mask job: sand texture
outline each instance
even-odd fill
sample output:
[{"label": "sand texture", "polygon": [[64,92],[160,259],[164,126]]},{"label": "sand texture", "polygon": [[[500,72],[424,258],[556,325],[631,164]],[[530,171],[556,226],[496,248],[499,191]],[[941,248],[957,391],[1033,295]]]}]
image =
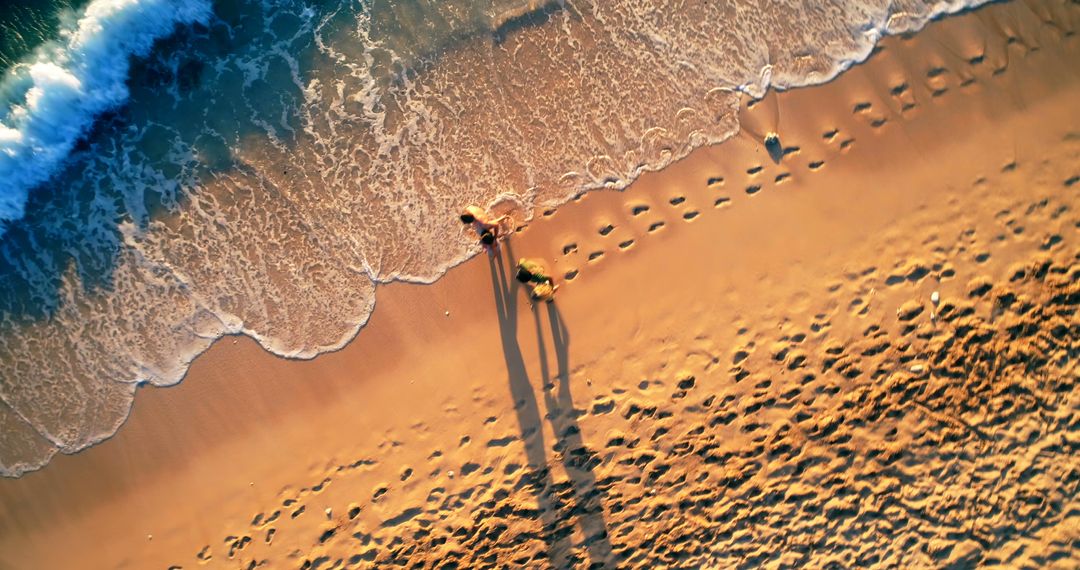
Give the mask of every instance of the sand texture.
[{"label": "sand texture", "polygon": [[[432,286],[387,286],[368,328],[344,350],[308,361],[281,361],[244,339],[222,341],[197,361],[181,386],[140,392],[132,418],[114,439],[18,480],[0,481],[0,568],[671,568],[829,567],[954,568],[984,567],[1073,568],[1080,566],[1079,354],[1080,341],[1080,4],[1050,1],[1003,3],[937,22],[912,37],[888,38],[871,58],[827,85],[770,95],[741,109],[744,134],[639,180],[626,191],[591,193],[516,232],[496,258],[475,258]],[[562,284],[555,304],[530,306],[510,269],[520,256],[543,258]],[[783,150],[771,157],[760,140],[769,130],[780,133]]]}]

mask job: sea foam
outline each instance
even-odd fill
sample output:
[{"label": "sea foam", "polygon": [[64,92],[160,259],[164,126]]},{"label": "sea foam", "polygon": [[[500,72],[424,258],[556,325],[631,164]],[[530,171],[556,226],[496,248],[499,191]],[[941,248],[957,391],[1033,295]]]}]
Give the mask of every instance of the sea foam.
[{"label": "sea foam", "polygon": [[77,141],[90,127],[99,114],[123,104],[128,97],[127,82],[130,58],[147,56],[155,40],[172,33],[178,24],[205,23],[211,14],[210,0],[93,0],[73,29],[63,30],[60,39],[39,49],[33,62],[18,65],[4,78],[0,91],[5,95],[0,107],[0,236],[10,221],[21,218],[30,190],[48,180],[69,154]]}]

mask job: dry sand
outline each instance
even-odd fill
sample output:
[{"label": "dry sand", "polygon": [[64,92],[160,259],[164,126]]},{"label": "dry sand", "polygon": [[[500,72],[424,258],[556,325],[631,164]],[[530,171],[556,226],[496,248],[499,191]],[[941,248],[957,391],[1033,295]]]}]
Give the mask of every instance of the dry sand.
[{"label": "dry sand", "polygon": [[[0,568],[96,568],[589,567],[889,566],[906,568],[991,566],[1076,568],[1080,563],[1080,463],[1077,459],[1080,268],[1080,6],[1075,2],[1003,3],[933,24],[912,38],[888,38],[871,60],[824,86],[772,95],[742,111],[746,134],[637,181],[628,191],[590,194],[531,224],[505,244],[504,257],[547,257],[563,283],[556,304],[531,307],[508,273],[509,259],[475,258],[433,286],[395,285],[383,288],[372,322],[347,349],[306,362],[275,359],[244,338],[223,340],[199,359],[180,387],[142,390],[131,419],[115,439],[17,480],[0,480]],[[778,130],[786,151],[779,163],[769,159],[759,136]]]}]

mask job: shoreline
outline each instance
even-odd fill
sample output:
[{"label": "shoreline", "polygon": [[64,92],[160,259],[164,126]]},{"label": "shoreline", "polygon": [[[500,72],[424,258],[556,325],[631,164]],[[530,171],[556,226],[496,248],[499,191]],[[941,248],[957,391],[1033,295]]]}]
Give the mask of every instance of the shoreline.
[{"label": "shoreline", "polygon": [[[188,375],[192,363],[217,344],[231,338],[246,337],[258,344],[266,353],[289,360],[309,360],[342,350],[355,340],[370,320],[377,302],[377,289],[392,284],[412,284],[429,285],[439,280],[449,272],[483,253],[479,250],[464,255],[438,271],[438,276],[431,278],[393,276],[380,280],[368,275],[374,288],[370,304],[362,321],[334,343],[299,351],[288,352],[274,350],[274,339],[221,320],[222,326],[227,330],[208,344],[189,354],[183,354],[180,365],[184,372],[174,380],[158,383],[154,380],[164,380],[161,375],[144,378],[131,382],[134,392],[150,387],[167,388],[181,383]],[[816,87],[829,83],[853,67],[861,65],[876,52],[876,46],[886,38],[913,34],[940,19],[977,10],[986,4],[975,6],[966,6],[955,12],[942,11],[928,17],[913,31],[907,28],[893,32],[888,30],[889,19],[879,28],[871,28],[878,35],[864,54],[837,63],[829,75],[793,85],[774,86],[771,82],[766,86],[765,96],[756,97],[757,86],[746,84],[731,88],[716,88],[740,97],[740,107],[748,97],[753,102],[779,92]],[[0,475],[3,478],[18,478],[44,468],[58,455],[72,455],[101,444],[115,436],[129,420],[136,396],[132,396],[127,414],[112,433],[100,436],[84,447],[72,452],[61,451],[54,442],[50,442],[52,455],[42,464],[31,467],[24,467],[15,475]],[[712,142],[696,147],[668,163],[655,167],[646,166],[638,171],[629,182],[610,187],[595,187],[581,191],[580,195],[611,190],[622,191],[643,175],[662,171],[703,148],[723,144],[732,138],[743,135],[743,127],[739,125],[739,130],[719,142]],[[529,219],[519,225],[519,230],[527,227],[545,211],[554,211],[578,199],[569,198],[556,205],[534,208]],[[527,13],[545,10],[548,5],[539,5],[528,8]],[[34,434],[43,441],[49,441],[38,433]]]},{"label": "shoreline", "polygon": [[[898,110],[907,92],[917,104],[913,118],[889,107],[898,72],[926,61],[929,28],[952,28],[934,42],[977,29],[987,10],[1007,17],[1024,9],[1010,3],[935,22],[912,38],[887,37],[882,52],[823,85],[770,94],[746,113],[746,129],[779,130],[785,146],[800,148],[778,165],[769,161],[759,143],[740,135],[655,172],[645,173],[624,192],[592,192],[533,222],[508,245],[519,255],[547,252],[563,285],[556,306],[584,363],[570,367],[535,339],[521,292],[502,298],[483,257],[473,257],[431,285],[388,284],[363,333],[338,350],[309,361],[272,357],[250,339],[219,340],[190,366],[183,382],[166,390],[148,390],[117,436],[76,455],[56,457],[43,471],[0,482],[0,539],[5,551],[32,557],[72,556],[102,540],[98,562],[128,559],[131,566],[171,556],[189,565],[205,541],[218,563],[229,558],[220,546],[227,529],[249,523],[253,511],[305,494],[309,515],[291,520],[316,529],[325,502],[341,518],[348,490],[390,488],[387,498],[366,501],[361,520],[376,530],[410,504],[410,488],[426,476],[449,488],[467,484],[463,468],[479,443],[440,439],[441,432],[481,433],[514,422],[513,402],[497,394],[509,367],[532,373],[549,361],[548,381],[572,377],[576,393],[569,405],[588,410],[622,407],[639,379],[661,373],[666,383],[681,384],[690,372],[700,383],[741,341],[737,330],[705,332],[716,324],[686,318],[725,306],[748,309],[725,312],[752,327],[789,312],[800,316],[822,293],[791,289],[790,280],[819,283],[822,267],[841,268],[850,261],[829,248],[872,235],[871,225],[928,215],[918,207],[931,200],[931,191],[864,196],[858,188],[893,156],[918,157],[922,150],[904,150],[896,138],[904,134],[926,143],[942,133],[921,114],[958,124],[947,112],[1019,120],[993,82],[1013,87],[1033,102],[1054,91],[1075,90],[1076,77],[1048,78],[1044,71],[1021,89],[1022,68],[993,73],[995,53],[984,53],[985,70],[954,70],[944,76],[947,92],[936,96],[933,77],[899,92]],[[672,354],[622,354],[623,346],[644,347],[636,335],[611,332],[614,340],[603,340],[608,321],[641,335],[653,329],[679,347],[706,345],[677,363]],[[893,173],[929,185],[936,183],[930,158]],[[612,426],[582,420],[581,437],[596,444],[611,437]],[[721,302],[690,297],[683,303],[663,296],[672,289],[682,293],[724,292]],[[590,557],[604,555],[580,528],[569,539]],[[493,297],[518,306],[497,322],[490,313]],[[199,530],[176,523],[203,519],[207,504],[218,510]],[[70,552],[47,552],[56,534],[70,539]],[[738,275],[712,275],[710,262],[741,269]],[[826,244],[782,242],[799,234],[822,237]],[[832,98],[874,103],[856,113]],[[551,316],[538,311],[535,324],[544,339]],[[353,476],[322,494],[318,481]],[[545,422],[537,433],[556,442],[562,438]],[[1010,268],[992,257],[993,280]],[[964,171],[985,169],[990,159],[980,157]],[[621,310],[608,316],[595,314],[613,301]],[[519,438],[503,445],[526,447],[524,456],[537,452]],[[548,409],[568,404],[543,392]],[[954,199],[975,197],[977,190],[954,190]],[[683,274],[690,284],[650,276]],[[780,125],[770,125],[772,107],[781,109]],[[958,76],[969,71],[977,80],[965,87]],[[483,411],[498,419],[490,424],[474,414]],[[607,236],[588,230],[614,224]],[[948,157],[949,140],[933,143]],[[862,200],[860,205],[856,217],[843,209]],[[972,110],[956,101],[965,98],[979,103]],[[202,493],[188,504],[174,497]],[[695,252],[697,263],[673,253]],[[304,541],[282,532],[277,541]],[[360,436],[337,434],[343,424]],[[429,473],[418,467],[427,463],[440,464]],[[514,336],[505,331],[507,320],[515,322]],[[740,241],[716,244],[716,235]],[[407,477],[396,467],[413,464]],[[831,141],[821,138],[839,126]],[[965,178],[950,172],[949,183]],[[638,295],[663,307],[649,307]]]},{"label": "shoreline", "polygon": [[[253,338],[268,351],[287,358],[308,359],[324,353],[340,350],[356,336],[369,319],[375,303],[373,291],[361,310],[354,306],[346,313],[351,317],[338,323],[332,335],[311,337],[299,334],[306,319],[297,318],[287,327],[269,327],[250,312],[210,311],[207,320],[212,328],[181,339],[173,339],[173,349],[160,352],[169,356],[158,360],[156,355],[144,356],[151,364],[134,354],[134,368],[119,375],[125,379],[119,382],[100,382],[88,392],[95,393],[102,391],[112,391],[112,401],[93,403],[112,406],[107,422],[112,426],[125,424],[130,411],[135,388],[142,385],[170,386],[183,381],[191,362],[208,349],[211,344],[219,339],[237,334],[243,334]],[[49,419],[35,416],[34,407],[27,404],[21,409],[21,413],[6,420],[18,426],[20,446],[33,449],[45,449],[37,457],[46,453],[55,454],[58,445],[64,447],[67,454],[77,452],[76,448],[96,445],[116,434],[102,427],[105,422],[100,420],[89,425],[78,425],[79,435],[68,438],[59,435],[70,423],[54,420],[59,426],[48,425]],[[364,283],[358,286],[376,286],[395,279],[407,282],[429,282],[465,261],[458,250],[447,261],[437,264],[434,272],[413,272],[414,278],[395,276],[375,279],[363,272]],[[801,87],[830,81],[852,65],[857,65],[872,53],[874,42],[870,42],[863,51],[852,57],[844,57],[825,74],[811,73],[795,82]],[[633,179],[640,175],[642,169],[632,170],[628,176],[626,171],[615,174],[613,183],[594,177],[590,180],[583,179],[581,188],[589,187],[593,191],[607,184],[621,188],[628,184],[624,179]],[[724,106],[737,108],[738,102],[733,99],[740,94],[760,91],[749,82],[730,89],[717,89],[709,93],[723,92],[726,99]],[[703,138],[713,145],[729,134],[718,135],[715,124],[710,134],[701,134],[710,131],[705,120],[692,134],[698,139],[698,145]],[[897,15],[869,26],[867,37],[880,38]],[[111,374],[98,372],[80,376],[73,373],[66,376],[50,377],[51,381],[60,382],[73,378],[87,378],[92,384],[94,379],[111,377]],[[174,327],[187,327],[199,317],[200,323],[203,315],[188,315],[189,320],[173,323]],[[658,157],[654,166],[643,170],[653,171],[665,168],[669,163]],[[51,337],[64,337],[65,327],[58,327]],[[680,147],[672,156],[685,158],[685,148]],[[782,83],[781,89],[791,89],[793,83],[790,78]],[[28,349],[23,348],[14,359],[27,357]],[[766,71],[771,65],[761,69],[760,78],[771,77]],[[920,23],[920,27],[942,15],[937,14]],[[251,295],[248,299],[257,306],[259,295]],[[41,467],[18,467],[24,473]],[[896,29],[905,29],[910,23],[904,25],[902,18]],[[103,351],[98,353],[127,354],[122,351]],[[218,291],[204,297],[215,298],[222,294]],[[284,298],[296,299],[300,296],[294,292]],[[290,331],[289,334],[274,334],[274,331]],[[203,279],[193,279],[197,283],[206,282],[205,275]],[[170,307],[157,307],[167,313]],[[86,320],[99,316],[87,314]],[[158,328],[159,332],[167,335],[168,331]],[[138,342],[130,342],[127,346],[136,346]],[[323,254],[329,254],[332,249],[323,250]],[[239,325],[242,320],[247,324],[244,328]],[[440,220],[450,216],[439,216]],[[565,193],[559,199],[564,200]]]}]

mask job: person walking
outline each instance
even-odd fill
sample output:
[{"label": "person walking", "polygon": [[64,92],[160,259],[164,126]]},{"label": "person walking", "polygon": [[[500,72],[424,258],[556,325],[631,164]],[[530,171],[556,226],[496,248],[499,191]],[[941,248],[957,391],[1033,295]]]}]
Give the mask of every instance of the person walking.
[{"label": "person walking", "polygon": [[466,207],[460,216],[460,220],[464,225],[472,227],[478,235],[483,246],[490,255],[496,250],[496,243],[500,235],[502,222],[509,219],[509,215],[505,215],[495,218],[490,218],[488,214],[477,206],[471,205]]}]

